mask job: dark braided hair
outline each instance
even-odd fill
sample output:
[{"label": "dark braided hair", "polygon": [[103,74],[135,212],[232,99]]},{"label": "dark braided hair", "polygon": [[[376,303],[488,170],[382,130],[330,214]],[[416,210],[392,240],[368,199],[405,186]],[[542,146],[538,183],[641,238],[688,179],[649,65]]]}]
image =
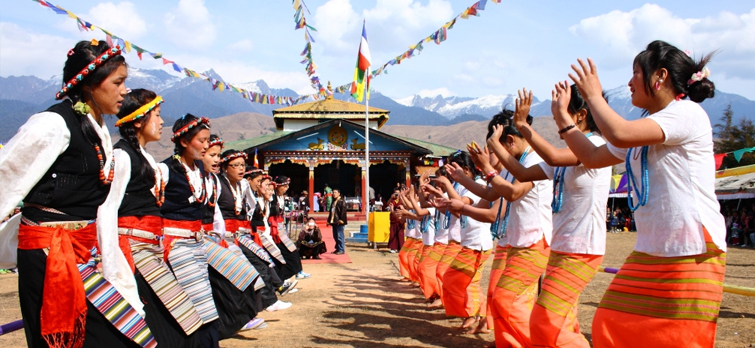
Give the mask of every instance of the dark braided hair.
[{"label": "dark braided hair", "polygon": [[[205,123],[198,126],[193,127],[183,134],[174,139],[174,154],[180,156],[186,148],[181,143],[182,139],[188,142],[192,140],[197,133],[204,129],[210,129]],[[172,128],[172,133],[176,132],[193,121],[200,118],[188,113],[177,120]],[[186,173],[186,171],[179,159],[174,156],[172,161],[170,161],[169,166],[180,173]]]},{"label": "dark braided hair", "polygon": [[[151,185],[154,185],[155,178],[154,177],[155,173],[153,168],[148,162],[140,150],[140,144],[137,137],[137,129],[134,122],[128,122],[119,127],[119,134],[138,155],[142,161],[139,172],[140,176]],[[124,118],[144,105],[155,99],[157,95],[152,91],[144,89],[135,89],[128,93],[124,98],[124,100],[117,116],[120,119]],[[142,130],[149,121],[151,117],[151,112],[138,120],[142,125]]]},{"label": "dark braided hair", "polygon": [[[126,64],[125,58],[120,54],[111,58],[83,78],[81,82],[72,87],[66,94],[72,101],[65,101],[72,104],[91,98],[91,90],[99,85],[119,67]],[[97,45],[92,45],[92,41],[80,41],[75,46],[67,58],[63,69],[62,82],[63,85],[72,79],[83,69],[91,63],[101,54],[111,47],[104,41],[99,41]],[[103,144],[94,127],[85,115],[76,114],[79,119],[81,126],[81,130],[89,143],[103,148]],[[87,92],[83,87],[89,87]],[[108,158],[103,158],[104,162]]]},{"label": "dark braided hair", "polygon": [[475,178],[482,175],[481,171],[476,167],[469,153],[468,152],[460,150],[450,156],[448,160],[449,164],[454,163],[458,164],[461,168],[470,170]]}]

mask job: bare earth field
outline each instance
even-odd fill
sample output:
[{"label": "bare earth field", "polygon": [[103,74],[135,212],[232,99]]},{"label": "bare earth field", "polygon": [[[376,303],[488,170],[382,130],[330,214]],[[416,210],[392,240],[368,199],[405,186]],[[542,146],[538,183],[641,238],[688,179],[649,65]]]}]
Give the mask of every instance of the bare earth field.
[{"label": "bare earth field", "polygon": [[[424,300],[418,289],[399,281],[397,266],[397,255],[387,253],[383,250],[375,251],[362,245],[348,245],[347,252],[354,263],[346,264],[305,264],[305,270],[312,274],[312,278],[299,281],[299,292],[285,296],[282,300],[294,302],[294,306],[285,311],[260,314],[269,324],[268,328],[249,332],[220,342],[220,347],[469,347],[480,347],[493,340],[493,333],[471,336],[461,334],[456,328],[460,323],[460,319],[446,319],[442,310],[428,311],[423,304]],[[755,298],[724,293],[718,328],[716,347],[755,347]],[[728,253],[726,283],[755,288],[755,249],[731,248]],[[613,275],[600,272],[583,293],[580,299],[579,318],[583,332],[590,338],[590,324],[596,307]],[[20,318],[16,274],[0,275],[0,323],[6,323]],[[619,268],[635,243],[635,233],[608,234],[608,251],[603,265]],[[25,347],[23,329],[0,337],[0,347]],[[486,289],[491,257],[486,265],[483,288]]]}]

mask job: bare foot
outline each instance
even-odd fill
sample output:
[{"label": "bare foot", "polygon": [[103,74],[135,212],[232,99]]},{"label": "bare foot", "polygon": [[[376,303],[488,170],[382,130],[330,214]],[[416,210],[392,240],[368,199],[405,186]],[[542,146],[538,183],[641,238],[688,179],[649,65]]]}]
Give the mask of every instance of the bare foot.
[{"label": "bare foot", "polygon": [[487,323],[484,317],[480,317],[477,325],[464,333],[467,334],[489,333],[489,329],[487,327]]},{"label": "bare foot", "polygon": [[408,278],[405,278],[405,277],[399,280],[402,282],[410,282],[412,281]]},{"label": "bare foot", "polygon": [[428,309],[433,309],[442,308],[443,306],[442,302],[440,298],[435,298],[435,300],[428,304]]},{"label": "bare foot", "polygon": [[464,319],[460,328],[461,329],[466,329],[476,324],[477,320],[477,318],[475,317],[469,317],[465,319]]}]

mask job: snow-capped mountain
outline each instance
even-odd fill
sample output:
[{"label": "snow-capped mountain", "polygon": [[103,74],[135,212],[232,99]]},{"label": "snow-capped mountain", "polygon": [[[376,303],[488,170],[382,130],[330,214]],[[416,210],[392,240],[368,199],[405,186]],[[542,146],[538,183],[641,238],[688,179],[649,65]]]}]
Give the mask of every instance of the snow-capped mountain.
[{"label": "snow-capped mountain", "polygon": [[[514,110],[516,95],[510,94],[504,95],[489,95],[477,98],[467,97],[444,97],[440,95],[433,97],[423,97],[416,95],[396,100],[399,104],[411,107],[419,107],[429,111],[436,112],[449,119],[464,115],[481,115],[484,117],[490,117],[505,108]],[[550,102],[540,102],[535,96],[530,114],[535,116],[550,115]]]}]

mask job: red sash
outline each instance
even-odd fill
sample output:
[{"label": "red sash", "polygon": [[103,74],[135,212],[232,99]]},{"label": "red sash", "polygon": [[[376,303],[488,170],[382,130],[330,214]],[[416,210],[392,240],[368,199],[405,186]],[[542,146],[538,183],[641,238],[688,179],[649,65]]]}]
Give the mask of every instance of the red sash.
[{"label": "red sash", "polygon": [[47,227],[20,225],[19,230],[19,249],[26,250],[49,248],[49,252],[47,257],[40,317],[41,325],[41,334],[50,347],[81,347],[84,339],[87,308],[85,288],[77,264],[86,263],[91,257],[91,251],[97,240],[96,224],[92,223],[85,227],[75,231],[71,231],[58,227]]},{"label": "red sash", "polygon": [[[159,236],[163,236],[162,227],[162,218],[157,216],[127,216],[118,218],[118,228],[136,229],[153,233]],[[130,238],[136,241],[156,245],[160,244],[157,240],[141,238],[134,236],[119,235],[119,246],[127,260],[133,273],[135,270],[134,262],[129,241]]]}]

